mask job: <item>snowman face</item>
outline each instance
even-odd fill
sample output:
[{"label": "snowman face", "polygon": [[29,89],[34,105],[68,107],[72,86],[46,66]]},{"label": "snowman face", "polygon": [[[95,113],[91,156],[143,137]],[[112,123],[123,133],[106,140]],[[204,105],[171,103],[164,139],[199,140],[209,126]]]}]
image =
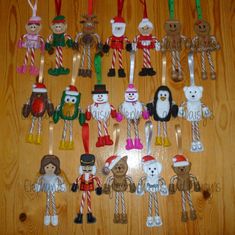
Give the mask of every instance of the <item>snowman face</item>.
[{"label": "snowman face", "polygon": [[134,102],[138,101],[139,96],[138,93],[139,92],[126,92],[125,95],[125,101],[130,102]]},{"label": "snowman face", "polygon": [[159,91],[158,95],[158,99],[162,101],[169,100],[169,92],[167,91]]},{"label": "snowman face", "polygon": [[125,33],[126,24],[124,23],[113,23],[112,26],[112,34],[117,37],[120,37],[124,35]]},{"label": "snowman face", "polygon": [[101,103],[108,102],[108,94],[93,94],[93,98],[92,96],[94,102],[97,103]]}]

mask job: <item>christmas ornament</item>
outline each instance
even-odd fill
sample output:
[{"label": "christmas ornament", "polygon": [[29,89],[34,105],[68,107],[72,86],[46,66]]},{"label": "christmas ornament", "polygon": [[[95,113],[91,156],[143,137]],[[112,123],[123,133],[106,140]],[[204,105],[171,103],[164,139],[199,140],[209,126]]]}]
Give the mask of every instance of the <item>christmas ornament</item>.
[{"label": "christmas ornament", "polygon": [[76,35],[74,47],[76,49],[82,51],[81,63],[80,67],[78,71],[78,75],[84,77],[91,77],[92,75],[91,64],[92,66],[92,54],[91,50],[95,47],[96,51],[96,53],[101,53],[102,51],[102,44],[100,40],[100,36],[96,33],[96,25],[99,21],[95,21],[96,17],[93,13],[93,0],[88,0],[88,14],[83,16],[84,20],[79,21],[82,25],[82,32],[81,32]]},{"label": "christmas ornament", "polygon": [[108,53],[111,47],[112,51],[113,49],[112,60],[112,64],[107,75],[107,76],[112,77],[116,76],[115,68],[116,58],[118,54],[118,63],[119,67],[118,72],[118,77],[125,77],[126,75],[123,66],[122,52],[124,49],[124,44],[125,46],[126,51],[130,51],[132,50],[132,46],[125,34],[126,24],[124,19],[122,16],[122,12],[124,1],[125,0],[117,0],[118,11],[118,15],[111,20],[112,28],[112,36],[108,37],[103,47],[103,51],[104,53]]},{"label": "christmas ornament", "polygon": [[188,56],[188,62],[190,73],[190,86],[185,86],[183,90],[186,98],[186,101],[181,104],[179,108],[178,116],[186,119],[187,121],[191,122],[192,132],[192,136],[191,151],[194,152],[200,152],[204,150],[204,148],[202,143],[200,139],[199,125],[199,121],[201,121],[203,117],[204,118],[209,118],[212,114],[208,107],[204,104],[201,101],[203,91],[203,87],[201,86],[197,86],[195,85],[194,76],[194,63],[193,54],[191,51]]},{"label": "christmas ornament", "polygon": [[[26,141],[29,143],[41,144],[42,121],[46,115],[46,111],[50,118],[53,115],[54,111],[54,105],[53,105],[48,97],[47,89],[43,81],[44,56],[42,54],[41,58],[40,65],[40,72],[38,80],[32,87],[32,93],[30,97],[27,102],[23,105],[22,112],[22,114],[24,118],[28,118],[30,116],[32,117],[32,121],[28,136],[26,137]],[[37,133],[35,137],[34,136],[34,132],[36,120],[38,123]]]},{"label": "christmas ornament", "polygon": [[150,54],[150,50],[156,49],[154,50],[158,51],[160,50],[160,44],[157,39],[156,37],[151,34],[154,28],[153,24],[149,19],[147,15],[147,11],[146,0],[140,0],[144,7],[144,12],[142,21],[139,24],[138,29],[140,34],[137,35],[134,39],[132,46],[135,51],[138,49],[143,51],[143,67],[141,71],[139,72],[139,76],[152,76],[156,74],[156,73],[152,67],[151,62]]},{"label": "christmas ornament", "polygon": [[[128,222],[127,217],[127,212],[124,194],[128,189],[128,185],[130,189],[130,193],[134,193],[136,189],[135,183],[133,181],[131,177],[126,174],[128,170],[127,157],[128,156],[122,156],[118,154],[117,153],[120,129],[118,124],[117,123],[114,127],[114,134],[116,135],[115,142],[114,154],[106,159],[105,164],[103,169],[103,173],[107,176],[111,170],[113,174],[113,175],[107,177],[104,185],[104,189],[103,191],[105,194],[112,195],[111,188],[115,193],[115,205],[113,222],[116,223],[126,224]],[[119,206],[121,206],[121,214],[119,211]]]},{"label": "christmas ornament", "polygon": [[[77,70],[80,62],[80,54],[74,54],[73,59],[73,72],[72,76],[71,83],[63,92],[61,99],[61,103],[57,106],[53,116],[54,123],[57,123],[60,119],[64,120],[64,126],[62,134],[62,139],[61,139],[59,148],[63,150],[71,150],[74,148],[73,133],[73,121],[77,119],[78,119],[81,126],[85,123],[85,115],[82,111],[80,107],[80,105],[81,93],[79,93],[75,84],[77,74]],[[66,141],[67,131],[68,128],[69,136],[69,141]]]},{"label": "christmas ornament", "polygon": [[[116,120],[120,123],[123,119],[123,117],[125,117],[127,121],[127,131],[126,150],[136,149],[140,149],[144,148],[139,137],[138,123],[141,116],[145,119],[149,119],[149,114],[146,107],[138,100],[139,96],[139,95],[133,84],[134,74],[134,64],[135,56],[134,52],[132,52],[130,58],[131,62],[130,63],[130,76],[129,83],[128,87],[125,92],[125,100],[119,107],[119,111],[117,114]],[[134,126],[134,131],[135,133],[134,144],[131,137],[131,127],[132,123]]]},{"label": "christmas ornament", "polygon": [[21,36],[21,37],[18,42],[18,48],[26,48],[26,53],[24,59],[23,65],[22,66],[17,68],[17,72],[22,74],[27,72],[27,65],[30,58],[30,64],[29,71],[31,75],[37,76],[39,72],[39,70],[35,65],[35,50],[40,49],[41,53],[43,53],[45,44],[44,43],[44,39],[39,35],[39,31],[40,33],[42,27],[41,22],[41,17],[37,16],[37,6],[38,0],[35,0],[34,6],[31,1],[32,0],[28,0],[28,2],[32,10],[32,15],[25,26],[27,33]]},{"label": "christmas ornament", "polygon": [[193,203],[191,196],[191,192],[190,192],[193,186],[194,186],[194,191],[199,193],[200,189],[200,185],[196,177],[191,174],[190,175],[191,166],[191,162],[189,162],[187,158],[183,155],[182,147],[182,143],[181,130],[179,125],[176,125],[176,134],[178,146],[178,154],[173,157],[173,163],[172,168],[176,175],[172,176],[170,181],[169,188],[169,192],[170,194],[174,194],[177,190],[181,192],[182,208],[182,212],[181,221],[186,223],[188,219],[188,215],[186,209],[186,203],[187,201],[190,208],[190,219],[194,221],[197,217],[196,212],[194,208]]},{"label": "christmas ornament", "polygon": [[67,47],[72,48],[73,45],[73,41],[70,35],[66,33],[67,28],[67,24],[65,20],[65,16],[61,15],[61,8],[62,0],[55,0],[55,6],[57,15],[53,20],[51,25],[51,29],[53,33],[48,37],[46,43],[45,48],[51,56],[54,52],[55,49],[56,51],[56,67],[54,68],[50,68],[48,71],[49,74],[53,76],[63,75],[64,74],[69,74],[70,70],[68,68],[64,68],[63,65],[63,48]]},{"label": "christmas ornament", "polygon": [[183,47],[190,48],[191,44],[190,39],[185,37],[186,36],[181,35],[181,25],[179,21],[174,18],[174,0],[168,0],[169,5],[170,19],[165,22],[165,24],[164,28],[166,32],[166,35],[162,40],[161,48],[163,52],[168,51],[171,53],[172,65],[171,74],[172,80],[178,82],[182,80],[183,79],[182,66],[181,68],[180,54],[183,48]]},{"label": "christmas ornament", "polygon": [[211,54],[211,52],[221,49],[219,44],[214,36],[210,35],[210,28],[211,30],[209,23],[202,18],[202,11],[200,3],[200,0],[196,0],[196,4],[198,19],[195,23],[194,26],[194,30],[196,34],[196,35],[192,40],[192,50],[196,52],[201,54],[201,73],[202,79],[207,79],[206,60],[207,57],[210,69],[210,75],[211,79],[216,79],[216,74],[213,61]]},{"label": "christmas ornament", "polygon": [[162,59],[162,85],[158,87],[158,88],[155,93],[153,102],[152,103],[148,103],[147,106],[150,116],[153,116],[154,120],[158,122],[157,130],[156,145],[162,145],[166,147],[170,146],[171,144],[168,138],[167,123],[168,122],[170,121],[171,117],[177,117],[178,109],[178,107],[173,100],[171,91],[170,90],[166,85],[166,57],[164,52]]},{"label": "christmas ornament", "polygon": [[[141,177],[138,183],[136,193],[139,197],[140,196],[144,195],[144,192],[148,192],[149,196],[148,201],[148,216],[146,222],[147,227],[161,226],[162,225],[162,221],[159,212],[158,199],[157,194],[159,191],[161,195],[166,196],[168,195],[168,189],[166,185],[165,181],[161,175],[160,176],[162,169],[162,164],[154,158],[151,154],[151,147],[152,131],[153,127],[151,121],[146,121],[145,125],[146,145],[147,155],[143,157],[142,158],[142,162],[143,170],[145,174],[145,176]],[[155,214],[153,215],[152,209],[154,203]]]},{"label": "christmas ornament", "polygon": [[88,209],[87,218],[87,222],[90,223],[94,223],[96,222],[96,218],[92,215],[91,202],[91,192],[94,191],[95,185],[94,187],[94,182],[95,180],[98,186],[95,190],[97,195],[101,195],[102,193],[102,188],[100,179],[96,176],[95,156],[94,155],[89,153],[89,127],[87,123],[85,123],[82,128],[82,134],[83,142],[85,153],[81,155],[80,160],[80,164],[79,171],[80,175],[75,181],[72,185],[71,191],[76,192],[77,192],[78,188],[79,185],[82,192],[82,199],[79,212],[74,220],[74,222],[78,224],[82,224],[83,222],[83,211],[85,203],[85,199],[87,198],[87,211]]},{"label": "christmas ornament", "polygon": [[[101,147],[107,145],[112,145],[113,143],[108,132],[108,123],[110,116],[110,114],[112,118],[116,118],[116,111],[113,106],[109,103],[108,98],[108,92],[106,88],[105,84],[102,84],[101,69],[101,57],[100,55],[96,55],[95,61],[95,65],[97,74],[97,83],[94,87],[94,89],[92,92],[93,104],[89,105],[86,112],[86,120],[90,120],[92,118],[96,120],[97,121],[98,129],[98,139],[96,143],[96,147]],[[102,130],[102,126],[103,128],[103,133]]]},{"label": "christmas ornament", "polygon": [[46,212],[44,218],[44,225],[49,225],[50,223],[54,226],[58,226],[58,218],[55,200],[55,192],[65,192],[66,190],[66,186],[64,182],[62,177],[58,176],[61,174],[60,164],[60,160],[57,156],[53,154],[53,125],[54,124],[50,123],[50,127],[49,150],[49,154],[45,155],[41,160],[41,164],[39,172],[41,175],[38,179],[36,185],[35,183],[34,188],[35,192],[45,192],[46,194]]}]

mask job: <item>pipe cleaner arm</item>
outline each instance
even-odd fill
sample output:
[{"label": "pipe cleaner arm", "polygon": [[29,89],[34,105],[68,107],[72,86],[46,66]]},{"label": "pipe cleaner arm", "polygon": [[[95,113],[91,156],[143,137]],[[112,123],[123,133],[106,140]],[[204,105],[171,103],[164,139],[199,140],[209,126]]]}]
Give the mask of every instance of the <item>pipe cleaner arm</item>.
[{"label": "pipe cleaner arm", "polygon": [[201,190],[201,188],[199,182],[196,177],[190,174],[190,180],[193,182],[194,186],[194,191],[196,192],[200,192]]},{"label": "pipe cleaner arm", "polygon": [[85,123],[86,119],[85,114],[80,108],[79,113],[78,119],[81,126]]},{"label": "pipe cleaner arm", "polygon": [[129,176],[127,176],[125,177],[128,182],[129,180],[130,193],[134,193],[136,191],[136,187],[134,182],[132,178]]},{"label": "pipe cleaner arm", "polygon": [[146,176],[142,176],[144,177],[141,177],[138,183],[136,191],[136,195],[140,196],[144,195],[144,187],[143,189],[146,180]]},{"label": "pipe cleaner arm", "polygon": [[147,107],[145,107],[147,106],[142,103],[142,110],[143,108],[142,115],[143,119],[145,120],[149,119],[150,115]]},{"label": "pipe cleaner arm", "polygon": [[163,177],[160,177],[159,181],[160,183],[160,193],[162,196],[166,196],[169,195],[169,192],[165,181]]},{"label": "pipe cleaner arm", "polygon": [[86,112],[85,113],[85,117],[87,121],[90,121],[92,116],[91,112],[91,108],[90,104],[87,108]]},{"label": "pipe cleaner arm", "polygon": [[78,185],[81,180],[81,177],[82,176],[78,177],[72,185],[71,190],[73,192],[77,192],[78,188]]},{"label": "pipe cleaner arm", "polygon": [[171,110],[171,114],[175,119],[178,115],[179,107],[178,106],[173,100],[172,102]]},{"label": "pipe cleaner arm", "polygon": [[153,103],[149,103],[146,105],[149,115],[152,116],[153,116],[154,111],[154,107]]},{"label": "pipe cleaner arm", "polygon": [[109,105],[111,106],[111,117],[115,119],[117,117],[117,113],[116,110],[113,105]]},{"label": "pipe cleaner arm", "polygon": [[116,115],[116,119],[119,123],[120,122],[123,120],[123,114],[121,113],[122,105],[122,104],[118,107],[118,111]]},{"label": "pipe cleaner arm", "polygon": [[178,175],[175,175],[171,177],[169,187],[169,192],[170,194],[174,194],[176,191],[175,184],[174,184],[178,177],[176,176]]},{"label": "pipe cleaner arm", "polygon": [[112,176],[108,176],[110,177],[107,177],[104,185],[103,192],[106,194],[110,194],[111,192],[111,187],[114,177]]}]

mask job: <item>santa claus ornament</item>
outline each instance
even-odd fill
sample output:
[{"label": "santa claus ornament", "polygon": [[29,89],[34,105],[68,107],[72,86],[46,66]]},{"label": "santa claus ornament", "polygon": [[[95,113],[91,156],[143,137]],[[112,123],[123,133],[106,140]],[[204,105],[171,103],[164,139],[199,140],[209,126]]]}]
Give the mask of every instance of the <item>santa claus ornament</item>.
[{"label": "santa claus ornament", "polygon": [[118,125],[117,123],[114,127],[114,132],[116,135],[114,154],[106,159],[105,164],[103,169],[103,173],[107,176],[111,170],[113,174],[113,175],[107,177],[104,185],[104,189],[103,191],[105,194],[112,195],[112,191],[116,192],[115,193],[115,205],[113,222],[116,223],[126,224],[128,221],[127,216],[127,212],[124,194],[128,189],[128,185],[129,187],[130,193],[134,193],[136,189],[135,183],[133,181],[131,177],[126,174],[128,170],[127,157],[128,156],[122,156],[118,154],[117,155],[117,150],[120,130]]},{"label": "santa claus ornament", "polygon": [[194,30],[196,34],[196,35],[192,40],[192,50],[196,52],[201,54],[201,73],[202,79],[207,79],[206,59],[208,60],[210,71],[210,76],[212,80],[216,79],[216,74],[214,65],[211,53],[212,52],[220,49],[220,45],[219,44],[214,36],[210,34],[211,27],[210,27],[209,23],[202,18],[202,11],[200,3],[200,0],[196,0],[196,4],[198,19],[195,23],[194,26]]},{"label": "santa claus ornament", "polygon": [[[51,102],[48,96],[47,88],[43,82],[43,72],[44,62],[44,58],[42,55],[40,65],[40,72],[39,77],[37,82],[33,84],[32,89],[32,93],[30,97],[27,102],[23,105],[22,112],[23,118],[27,118],[31,117],[32,119],[31,125],[29,130],[29,134],[27,135],[26,140],[29,143],[41,144],[42,122],[43,119],[47,114],[50,118],[53,114],[54,112],[54,106]],[[34,135],[34,131],[36,123],[37,122],[38,127],[36,132],[36,136]]]},{"label": "santa claus ornament", "polygon": [[[96,222],[96,218],[92,215],[91,202],[91,192],[95,190],[96,192],[97,196],[102,194],[102,188],[100,179],[96,176],[95,156],[94,155],[89,153],[89,127],[87,123],[85,123],[82,128],[82,133],[83,143],[85,151],[85,153],[81,155],[80,160],[80,164],[79,171],[80,175],[75,181],[72,185],[71,191],[76,192],[77,192],[78,188],[79,187],[82,192],[82,198],[80,207],[79,212],[74,220],[74,223],[81,224],[83,223],[83,214],[85,203],[86,197],[87,199],[87,211],[88,209],[87,218],[87,223],[94,223]],[[97,183],[98,187],[95,189],[95,182]]]},{"label": "santa claus ornament", "polygon": [[182,150],[182,145],[181,130],[179,125],[176,125],[176,134],[178,146],[178,154],[174,156],[172,160],[173,160],[172,168],[176,175],[172,176],[170,180],[169,188],[169,192],[170,194],[174,194],[177,190],[181,192],[182,208],[181,222],[187,222],[188,220],[188,214],[186,208],[186,204],[187,202],[190,208],[190,218],[191,220],[195,220],[197,218],[196,211],[194,207],[191,195],[191,190],[194,186],[194,189],[195,193],[200,191],[200,185],[196,177],[191,174],[190,175],[191,166],[191,162],[189,162],[187,158],[183,155]]},{"label": "santa claus ornament", "polygon": [[93,0],[88,0],[88,13],[82,17],[85,19],[80,21],[82,25],[82,32],[79,32],[76,36],[75,40],[74,49],[78,50],[82,52],[81,58],[81,62],[80,67],[78,71],[78,76],[87,77],[91,77],[92,75],[92,50],[95,48],[96,53],[100,53],[102,50],[102,44],[100,40],[100,36],[96,33],[96,24],[98,24],[98,21],[96,21],[96,17],[93,13]]},{"label": "santa claus ornament", "polygon": [[39,72],[39,70],[35,65],[35,50],[40,50],[42,54],[43,53],[45,44],[44,43],[44,39],[39,35],[39,31],[40,33],[42,27],[41,22],[41,17],[37,16],[37,6],[38,0],[35,0],[34,6],[31,0],[27,0],[32,10],[32,15],[25,26],[27,33],[21,36],[21,37],[18,42],[18,48],[26,48],[26,53],[24,59],[23,65],[17,68],[17,72],[21,74],[23,74],[27,72],[27,65],[30,58],[30,62],[29,71],[31,75],[37,76]]},{"label": "santa claus ornament", "polygon": [[[73,133],[73,121],[78,120],[81,126],[85,123],[85,115],[82,111],[80,107],[80,105],[81,93],[80,93],[75,85],[76,78],[77,74],[77,70],[80,62],[80,56],[79,54],[75,54],[73,58],[73,72],[72,76],[71,83],[63,92],[61,99],[61,103],[57,106],[54,113],[53,118],[54,123],[57,123],[60,119],[64,120],[64,126],[62,134],[62,139],[61,139],[59,148],[63,150],[71,150],[74,148]],[[67,132],[69,132],[69,136],[68,141],[66,140],[67,134]]]},{"label": "santa claus ornament", "polygon": [[119,65],[118,73],[118,77],[124,77],[127,75],[126,74],[123,67],[123,63],[122,52],[125,46],[126,51],[130,51],[132,50],[132,46],[125,34],[126,24],[124,19],[122,16],[122,12],[124,1],[125,0],[117,0],[118,11],[118,15],[111,20],[112,28],[112,36],[109,37],[103,47],[103,51],[104,53],[108,53],[111,47],[112,51],[113,49],[112,60],[112,64],[107,75],[107,76],[112,77],[116,76],[115,66],[116,60],[117,56],[118,58],[118,67]]},{"label": "santa claus ornament", "polygon": [[162,65],[162,85],[158,87],[158,88],[155,93],[153,102],[152,103],[148,103],[147,106],[150,116],[153,116],[154,120],[157,121],[157,135],[155,144],[161,146],[168,147],[171,145],[170,141],[168,137],[167,124],[171,119],[173,117],[177,117],[178,111],[178,107],[173,100],[171,91],[166,85],[166,58],[165,54],[163,54]]},{"label": "santa claus ornament", "polygon": [[36,185],[35,183],[34,188],[35,192],[45,192],[46,194],[46,210],[44,218],[44,225],[49,225],[50,223],[54,226],[58,226],[58,218],[55,199],[55,193],[58,192],[65,192],[66,190],[66,186],[62,177],[60,177],[61,171],[60,166],[60,162],[59,158],[55,155],[53,153],[53,140],[52,142],[53,134],[53,125],[54,124],[50,123],[50,127],[49,150],[49,154],[45,155],[41,160],[41,163],[39,172],[41,175],[38,179]]},{"label": "santa claus ornament", "polygon": [[65,20],[65,16],[61,15],[61,8],[62,0],[55,0],[55,6],[57,15],[53,20],[51,25],[51,29],[53,33],[48,37],[46,43],[45,48],[51,56],[56,50],[56,63],[55,68],[51,68],[47,71],[50,75],[55,76],[69,74],[70,70],[68,68],[64,68],[63,65],[63,48],[67,47],[72,49],[73,43],[72,39],[70,35],[66,33],[67,28],[67,24]]},{"label": "santa claus ornament", "polygon": [[158,42],[156,37],[152,35],[152,32],[154,28],[153,23],[148,19],[147,12],[146,0],[140,0],[144,7],[144,14],[143,18],[139,24],[138,29],[140,34],[139,34],[135,37],[133,42],[132,44],[133,50],[137,51],[138,50],[142,50],[143,52],[143,65],[142,69],[139,73],[139,76],[152,76],[156,74],[156,73],[152,67],[150,54],[150,50],[154,50],[159,51],[160,49],[160,43]]},{"label": "santa claus ornament", "polygon": [[179,21],[175,19],[174,10],[174,0],[168,0],[169,5],[170,19],[165,22],[164,28],[166,32],[166,36],[164,36],[162,40],[161,49],[163,52],[168,51],[171,53],[172,64],[171,73],[171,77],[173,81],[177,82],[182,81],[183,77],[183,74],[181,64],[180,54],[182,50],[184,47],[189,48],[190,48],[191,44],[190,39],[185,37],[186,36],[181,35],[181,25]]},{"label": "santa claus ornament", "polygon": [[193,152],[200,152],[204,150],[203,144],[202,143],[200,139],[199,124],[199,123],[202,119],[203,118],[209,118],[212,114],[208,107],[204,104],[201,102],[203,91],[203,87],[201,86],[197,86],[195,85],[194,76],[194,63],[193,54],[191,51],[188,56],[188,62],[190,73],[190,86],[185,86],[183,90],[186,98],[186,101],[181,104],[179,108],[178,116],[184,118],[188,121],[191,122],[192,137],[191,150]]},{"label": "santa claus ornament", "polygon": [[112,118],[116,118],[116,111],[113,106],[109,103],[108,97],[108,93],[109,93],[106,89],[106,85],[101,83],[103,81],[98,77],[102,74],[100,74],[101,70],[101,61],[100,56],[96,55],[100,58],[95,58],[95,65],[97,73],[97,83],[94,87],[94,89],[92,93],[93,104],[89,105],[86,112],[86,120],[89,120],[88,121],[92,118],[97,121],[98,134],[98,138],[96,143],[96,147],[102,147],[106,145],[111,145],[114,143],[113,142],[110,137],[108,130],[108,122],[111,116]]},{"label": "santa claus ornament", "polygon": [[[138,183],[136,193],[139,197],[140,196],[144,195],[144,192],[148,192],[149,196],[148,199],[148,216],[146,222],[147,227],[153,227],[157,226],[158,227],[162,225],[162,221],[159,212],[158,198],[157,193],[159,193],[159,191],[162,196],[167,196],[168,194],[168,189],[166,185],[165,181],[161,175],[160,176],[162,169],[162,164],[158,161],[152,156],[151,155],[151,146],[152,130],[153,126],[151,121],[147,121],[145,125],[146,144],[147,154],[147,155],[143,157],[141,163],[142,161],[143,170],[145,174],[145,176],[141,177]],[[154,214],[152,211],[154,205]]]}]

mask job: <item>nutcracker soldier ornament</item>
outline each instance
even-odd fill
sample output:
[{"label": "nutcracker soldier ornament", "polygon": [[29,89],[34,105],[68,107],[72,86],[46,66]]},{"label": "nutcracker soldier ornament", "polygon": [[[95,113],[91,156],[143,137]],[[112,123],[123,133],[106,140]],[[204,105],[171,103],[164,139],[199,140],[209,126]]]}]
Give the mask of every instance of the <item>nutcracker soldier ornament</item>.
[{"label": "nutcracker soldier ornament", "polygon": [[[161,175],[160,176],[162,169],[162,164],[158,161],[152,156],[151,155],[151,147],[152,129],[153,127],[151,121],[147,121],[145,124],[146,146],[147,151],[147,155],[142,158],[142,162],[143,170],[145,174],[145,176],[141,177],[138,183],[136,193],[139,197],[140,196],[144,195],[144,192],[148,192],[149,196],[148,203],[148,216],[146,222],[147,227],[161,226],[162,225],[162,221],[159,212],[158,200],[157,193],[159,193],[159,191],[162,196],[167,196],[168,194],[168,189],[166,185],[165,181]],[[152,211],[153,203],[155,208],[155,212],[154,217]]]},{"label": "nutcracker soldier ornament", "polygon": [[[28,136],[26,137],[26,141],[29,143],[41,144],[42,121],[46,115],[46,111],[49,117],[53,116],[54,110],[54,106],[51,102],[48,96],[47,88],[43,82],[43,74],[44,60],[44,56],[41,57],[40,68],[40,72],[38,80],[35,84],[33,84],[32,90],[32,94],[28,100],[23,106],[22,110],[22,114],[24,118],[28,118],[31,114],[32,120],[32,121]],[[38,127],[36,136],[34,138],[34,132],[36,121],[38,122]]]},{"label": "nutcracker soldier ornament", "polygon": [[107,75],[108,76],[113,78],[116,74],[115,68],[116,58],[118,55],[118,63],[119,67],[118,72],[118,77],[125,77],[126,75],[123,65],[122,51],[124,50],[124,44],[127,51],[132,51],[132,46],[125,34],[126,24],[124,19],[122,16],[122,12],[124,1],[125,0],[117,0],[118,10],[118,15],[111,20],[112,28],[112,36],[109,37],[103,47],[103,51],[104,53],[108,53],[111,47],[112,51],[113,49],[112,60],[112,64]]},{"label": "nutcracker soldier ornament", "polygon": [[192,50],[196,52],[201,54],[201,68],[202,72],[201,73],[202,79],[207,79],[206,60],[207,57],[210,69],[210,76],[212,80],[216,79],[216,74],[213,61],[211,54],[211,52],[221,49],[219,44],[214,36],[210,35],[210,27],[209,23],[202,18],[202,12],[200,2],[200,0],[196,0],[196,6],[197,10],[198,18],[194,25],[194,30],[196,34],[196,35],[192,40]]},{"label": "nutcracker soldier ornament", "polygon": [[100,40],[100,36],[96,33],[96,24],[99,22],[95,20],[96,18],[92,11],[93,9],[93,0],[88,0],[88,14],[83,16],[84,20],[79,21],[82,25],[82,32],[78,33],[76,36],[74,46],[75,49],[82,51],[81,63],[80,67],[78,71],[78,75],[84,77],[91,77],[92,75],[92,49],[96,47],[96,54],[102,52],[102,44]]},{"label": "nutcracker soldier ornament", "polygon": [[27,72],[27,66],[29,58],[30,60],[30,64],[29,71],[31,75],[37,76],[39,72],[39,70],[35,65],[35,50],[40,49],[41,53],[43,53],[45,45],[44,40],[39,34],[39,31],[40,33],[42,27],[41,22],[41,17],[37,16],[37,6],[38,0],[35,0],[34,6],[31,1],[32,0],[28,0],[28,2],[32,10],[32,15],[25,26],[27,33],[21,36],[21,37],[18,42],[18,48],[26,48],[26,53],[24,59],[23,65],[22,66],[17,68],[17,72],[22,74]]},{"label": "nutcracker soldier ornament", "polygon": [[[125,145],[126,150],[136,149],[140,149],[139,150],[143,148],[143,146],[140,139],[139,134],[138,124],[141,117],[142,116],[145,120],[149,118],[149,114],[145,105],[138,100],[139,96],[138,92],[135,88],[133,83],[134,73],[134,64],[135,56],[134,52],[132,52],[130,57],[131,62],[130,67],[130,78],[128,87],[125,92],[125,101],[119,106],[117,115],[116,119],[119,123],[123,120],[123,116],[127,121],[127,132],[126,147]],[[134,142],[132,141],[131,134],[131,127],[133,123],[135,135]]]},{"label": "nutcracker soldier ornament", "polygon": [[152,76],[156,74],[156,73],[152,67],[150,54],[150,50],[156,49],[154,50],[158,51],[160,50],[160,43],[158,42],[156,37],[151,34],[154,28],[153,23],[148,19],[147,12],[146,0],[140,0],[144,7],[144,16],[142,20],[139,24],[138,29],[140,34],[135,37],[133,42],[132,44],[133,50],[137,51],[138,49],[143,51],[143,67],[141,71],[139,72],[139,76]]},{"label": "nutcracker soldier ornament", "polygon": [[182,81],[183,77],[182,69],[181,65],[180,54],[183,48],[183,47],[190,48],[191,44],[190,39],[185,37],[186,36],[181,35],[181,25],[179,21],[174,18],[174,0],[167,0],[169,1],[169,5],[170,19],[165,22],[164,28],[166,32],[166,36],[164,36],[162,40],[161,49],[164,53],[168,50],[171,54],[172,63],[171,76],[172,80],[176,82]]},{"label": "nutcracker soldier ornament", "polygon": [[45,46],[46,51],[51,55],[55,52],[53,51],[56,50],[56,66],[55,68],[51,68],[47,71],[50,75],[55,76],[69,74],[70,70],[68,68],[64,68],[63,65],[63,48],[67,47],[71,49],[73,45],[73,41],[70,35],[66,33],[67,28],[67,24],[65,20],[65,16],[61,15],[61,6],[62,0],[55,0],[55,4],[57,16],[53,19],[51,26],[52,33],[47,39]]},{"label": "nutcracker soldier ornament", "polygon": [[[95,156],[94,155],[89,153],[89,127],[87,123],[85,123],[82,128],[82,134],[85,153],[81,155],[80,160],[80,164],[79,171],[80,175],[75,181],[72,185],[71,191],[76,192],[77,192],[80,183],[80,189],[82,192],[82,199],[79,212],[74,220],[74,223],[81,224],[83,223],[83,213],[86,197],[87,199],[87,207],[88,211],[87,216],[87,223],[94,223],[96,222],[96,218],[92,215],[91,202],[91,193],[95,189],[96,193],[97,195],[101,195],[102,193],[102,188],[100,179],[96,176]],[[95,188],[95,183],[96,182],[98,186],[96,189]]]},{"label": "nutcracker soldier ornament", "polygon": [[[92,118],[96,120],[97,121],[98,131],[98,139],[96,143],[96,147],[102,147],[106,145],[112,145],[113,143],[108,132],[108,122],[111,115],[112,118],[116,118],[116,111],[113,106],[109,103],[108,98],[108,92],[105,85],[101,83],[101,79],[98,78],[101,76],[101,59],[100,55],[97,55],[95,59],[95,64],[97,75],[97,83],[94,87],[94,89],[92,92],[93,104],[89,105],[86,112],[86,120],[90,120]],[[102,128],[103,126],[103,130],[104,134],[102,134]]]}]

